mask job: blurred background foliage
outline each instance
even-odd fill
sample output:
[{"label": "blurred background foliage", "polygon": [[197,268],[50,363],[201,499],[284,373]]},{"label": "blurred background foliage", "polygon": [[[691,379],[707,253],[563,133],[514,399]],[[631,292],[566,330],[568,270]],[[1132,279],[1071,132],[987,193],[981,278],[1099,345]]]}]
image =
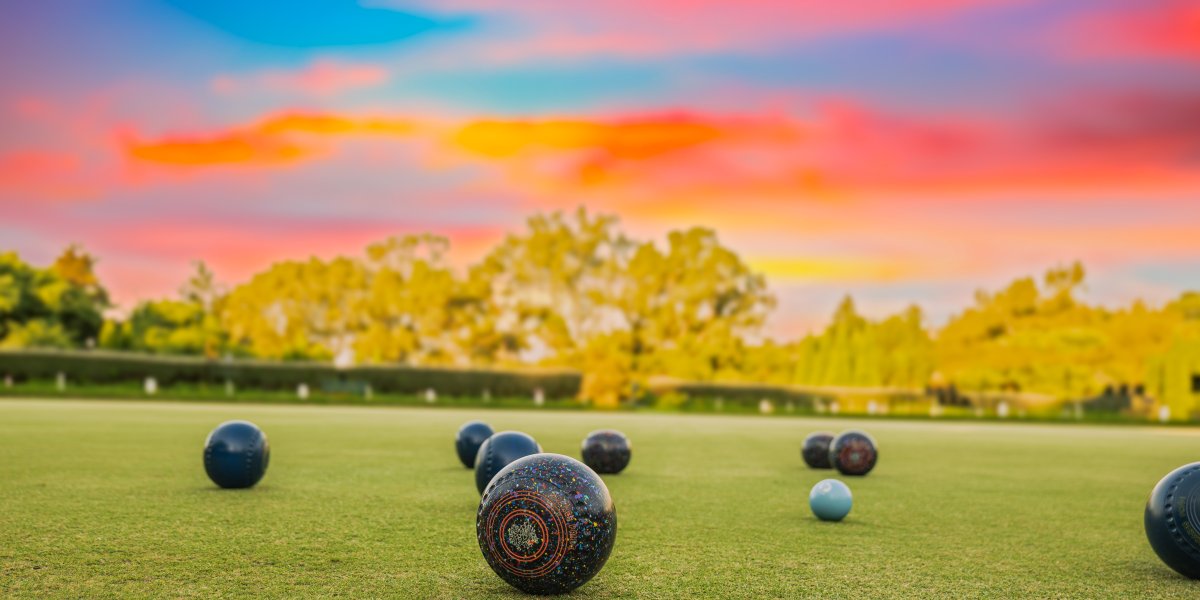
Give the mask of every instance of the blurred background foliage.
[{"label": "blurred background foliage", "polygon": [[1197,413],[1200,364],[1200,293],[1188,292],[1157,308],[1140,301],[1118,308],[1089,305],[1079,298],[1087,277],[1080,263],[1050,269],[1039,278],[1024,277],[997,291],[978,291],[974,302],[939,327],[931,327],[918,305],[876,321],[859,314],[851,297],[844,298],[825,330],[791,341],[774,340],[761,327],[776,302],[764,279],[706,228],[671,231],[663,245],[630,239],[613,216],[590,215],[582,209],[574,214],[537,214],[463,273],[447,265],[448,239],[430,234],[393,237],[368,246],[363,255],[279,262],[231,289],[224,288],[202,261],[173,298],[144,301],[122,315],[116,314],[95,271],[96,259],[74,245],[45,269],[27,264],[14,253],[0,254],[0,348],[102,348],[171,355],[325,361],[341,366],[387,364],[452,367],[507,367],[533,364],[577,369],[584,374],[579,396],[601,407],[636,399],[651,378],[665,376],[689,381],[769,384],[1040,393],[1067,400],[1114,393],[1144,397],[1147,411],[1166,405],[1177,416]]}]

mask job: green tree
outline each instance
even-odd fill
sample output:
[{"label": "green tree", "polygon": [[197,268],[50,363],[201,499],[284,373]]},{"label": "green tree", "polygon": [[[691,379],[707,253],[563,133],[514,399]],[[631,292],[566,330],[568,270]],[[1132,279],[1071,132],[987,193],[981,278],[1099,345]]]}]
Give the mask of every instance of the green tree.
[{"label": "green tree", "polygon": [[40,346],[59,347],[82,347],[94,342],[103,324],[103,312],[109,305],[107,293],[96,277],[93,269],[96,259],[76,246],[69,246],[50,268],[43,269],[28,265],[14,252],[0,254],[0,343],[10,347]]}]

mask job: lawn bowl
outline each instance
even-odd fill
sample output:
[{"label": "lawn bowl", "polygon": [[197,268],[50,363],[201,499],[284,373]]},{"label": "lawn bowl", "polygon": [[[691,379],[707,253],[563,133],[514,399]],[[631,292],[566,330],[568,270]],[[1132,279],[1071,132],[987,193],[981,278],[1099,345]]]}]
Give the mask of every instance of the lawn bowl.
[{"label": "lawn bowl", "polygon": [[819,482],[811,489],[809,498],[810,508],[815,516],[824,521],[841,521],[850,511],[852,507],[852,495],[848,485],[836,479],[826,479]]},{"label": "lawn bowl", "polygon": [[603,480],[585,464],[567,456],[542,453],[518,459],[499,472],[483,493],[477,515],[477,541],[486,561],[495,573],[515,588],[531,594],[562,594],[579,587],[594,577],[602,568],[612,552],[617,532],[617,519],[613,501]]},{"label": "lawn bowl", "polygon": [[515,431],[504,431],[493,435],[485,440],[479,448],[475,461],[475,481],[478,492],[482,494],[487,485],[498,472],[510,463],[520,458],[541,452],[541,447],[532,437],[524,433]]},{"label": "lawn bowl", "polygon": [[475,459],[481,445],[494,433],[491,427],[481,421],[472,421],[465,424],[458,430],[455,440],[455,447],[459,459],[466,468],[473,468],[475,464]]},{"label": "lawn bowl", "polygon": [[253,423],[238,420],[223,423],[213,430],[204,443],[203,462],[206,472],[210,479],[220,487],[233,489],[253,487],[264,476],[269,462],[270,454],[269,444],[265,433]]},{"label": "lawn bowl", "polygon": [[834,468],[844,475],[863,476],[870,472],[875,466],[878,456],[878,450],[873,438],[864,432],[851,430],[839,434],[830,445],[829,456],[829,461]]},{"label": "lawn bowl", "polygon": [[584,463],[599,474],[615,474],[620,472],[629,464],[631,457],[631,444],[628,439],[623,433],[613,430],[598,430],[591,433],[582,441],[581,454]]},{"label": "lawn bowl", "polygon": [[816,432],[807,436],[803,442],[801,452],[802,457],[804,461],[810,468],[819,469],[828,469],[832,468],[829,451],[830,445],[836,436],[832,433],[828,432]]},{"label": "lawn bowl", "polygon": [[1167,475],[1153,488],[1146,505],[1144,515],[1144,527],[1151,547],[1165,564],[1184,576],[1194,579],[1200,579],[1200,461],[1180,467]]}]

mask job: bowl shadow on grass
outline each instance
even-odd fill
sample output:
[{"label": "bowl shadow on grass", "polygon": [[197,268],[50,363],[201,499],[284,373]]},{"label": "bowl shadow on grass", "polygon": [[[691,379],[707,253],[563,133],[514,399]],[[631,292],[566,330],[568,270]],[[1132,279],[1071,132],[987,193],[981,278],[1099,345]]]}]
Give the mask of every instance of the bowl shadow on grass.
[{"label": "bowl shadow on grass", "polygon": [[247,494],[262,491],[268,491],[272,490],[272,486],[265,484],[257,485],[247,488],[223,488],[214,484],[200,486],[192,489],[199,492],[217,492],[233,494],[243,493]]},{"label": "bowl shadow on grass", "polygon": [[596,583],[595,579],[591,580],[580,587],[563,594],[545,596],[528,594],[512,586],[489,571],[488,583],[481,582],[479,588],[485,593],[484,597],[493,598],[499,597],[508,598],[519,598],[530,599],[564,597],[573,597],[578,598],[593,597],[596,593],[603,597],[610,597],[602,585],[592,590]]},{"label": "bowl shadow on grass", "polygon": [[850,527],[854,528],[863,527],[872,527],[871,521],[866,521],[848,516],[843,521],[824,521],[815,516],[810,514],[805,518],[804,523],[809,524],[814,524],[824,527]]},{"label": "bowl shadow on grass", "polygon": [[1190,584],[1200,591],[1200,580],[1191,579],[1175,571],[1160,561],[1155,556],[1155,560],[1138,560],[1132,559],[1115,562],[1132,574],[1137,574],[1149,579],[1164,581],[1173,581],[1177,583]]}]

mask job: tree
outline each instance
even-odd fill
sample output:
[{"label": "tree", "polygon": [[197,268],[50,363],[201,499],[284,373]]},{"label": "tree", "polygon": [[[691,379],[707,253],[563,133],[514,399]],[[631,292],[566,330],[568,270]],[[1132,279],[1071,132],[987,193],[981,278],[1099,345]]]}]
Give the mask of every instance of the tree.
[{"label": "tree", "polygon": [[50,268],[42,269],[27,264],[14,252],[0,254],[0,340],[8,347],[42,346],[59,347],[82,347],[94,342],[103,323],[103,312],[109,305],[107,293],[96,277],[93,268],[96,260],[76,246],[69,246]]},{"label": "tree", "polygon": [[540,353],[568,362],[595,336],[611,331],[615,324],[606,299],[619,271],[619,263],[633,246],[616,228],[616,218],[601,215],[590,217],[582,207],[571,221],[561,213],[533,216],[527,222],[528,231],[524,234],[510,234],[477,265],[471,268],[470,280],[486,291],[487,301],[498,331],[521,350],[542,349]]},{"label": "tree", "polygon": [[629,372],[641,374],[666,373],[700,379],[736,374],[744,336],[755,332],[775,304],[775,298],[768,292],[763,276],[754,272],[731,250],[721,245],[712,229],[693,228],[669,233],[665,253],[649,242],[639,245],[627,264],[619,262],[614,284],[603,299],[611,303],[621,318],[621,329],[629,334]]},{"label": "tree", "polygon": [[232,349],[259,357],[281,359],[330,359],[352,348],[355,333],[361,329],[363,299],[366,293],[368,275],[361,262],[345,257],[338,257],[327,262],[313,257],[307,261],[287,261],[274,264],[267,270],[254,276],[250,281],[234,288],[222,304],[221,323],[229,335]]},{"label": "tree", "polygon": [[450,242],[441,236],[422,235],[416,236],[394,237],[368,247],[366,264],[368,287],[363,298],[363,329],[355,335],[354,349],[360,359],[372,362],[405,362],[415,364],[468,364],[491,361],[499,342],[484,308],[484,292],[478,287],[459,280],[443,260]]},{"label": "tree", "polygon": [[195,272],[180,289],[178,300],[169,299],[145,301],[138,304],[124,321],[112,320],[105,322],[100,335],[100,345],[106,348],[168,354],[201,354],[214,359],[226,348],[226,337],[216,314],[224,298],[212,272],[202,261],[194,263]]},{"label": "tree", "polygon": [[200,306],[206,312],[212,312],[216,304],[225,294],[216,282],[214,273],[209,269],[205,261],[193,261],[194,272],[180,289],[179,294],[184,301]]},{"label": "tree", "polygon": [[933,370],[932,341],[920,309],[914,306],[880,321],[873,321],[859,314],[852,298],[847,296],[840,303],[826,329],[818,335],[811,335],[792,345],[794,358],[786,367],[792,375],[790,382],[810,385],[920,387],[926,383]]},{"label": "tree", "polygon": [[585,374],[584,395],[599,403],[612,404],[614,398],[625,396],[634,380],[659,373],[706,379],[736,373],[742,337],[759,326],[774,303],[762,276],[752,272],[733,251],[721,245],[713,231],[701,228],[669,233],[665,250],[650,242],[635,243],[619,231],[615,217],[589,215],[581,208],[571,220],[560,213],[531,217],[526,234],[510,235],[472,271],[471,280],[486,282],[489,307],[499,331],[507,332],[528,353],[549,362],[581,367]]}]

